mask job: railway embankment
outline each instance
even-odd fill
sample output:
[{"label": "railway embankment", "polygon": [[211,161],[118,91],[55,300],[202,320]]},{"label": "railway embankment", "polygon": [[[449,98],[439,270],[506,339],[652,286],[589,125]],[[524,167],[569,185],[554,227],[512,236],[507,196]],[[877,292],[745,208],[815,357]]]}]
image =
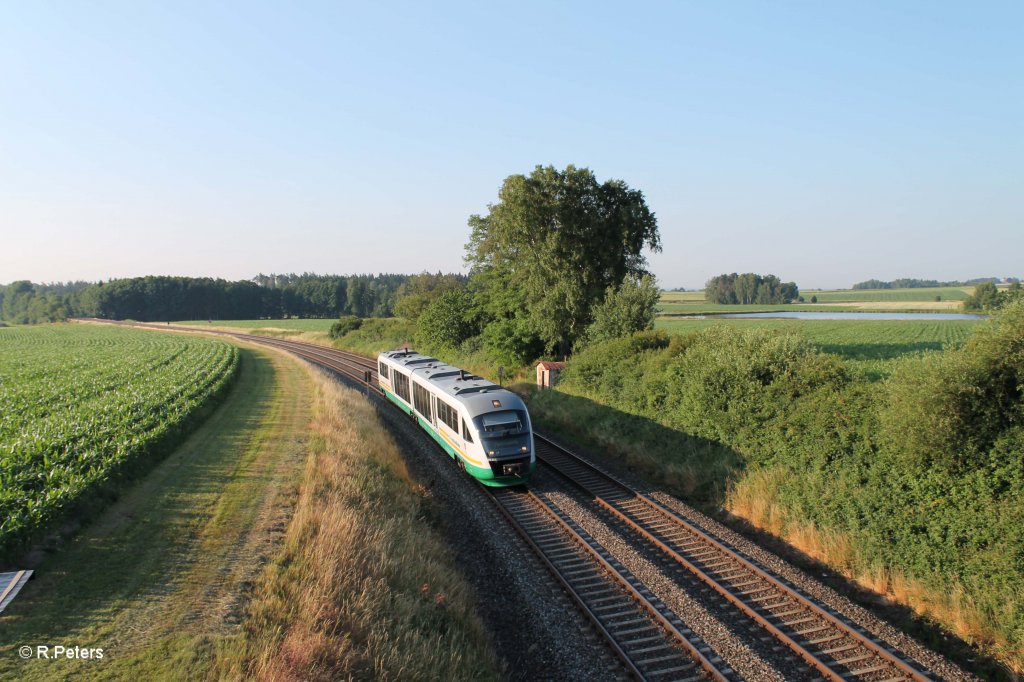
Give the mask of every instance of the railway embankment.
[{"label": "railway embankment", "polygon": [[560,390],[540,392],[531,400],[531,413],[537,421],[595,445],[635,471],[711,508],[723,507],[890,600],[904,604],[985,652],[1000,666],[1019,673],[1024,667],[1021,638],[1024,604],[1020,548],[1024,546],[1024,495],[1021,385],[1024,381],[1024,310],[1018,305],[984,327],[962,348],[902,360],[886,382],[863,382],[838,359],[793,336],[756,330],[718,330],[671,338],[651,332],[594,346],[577,355],[564,374]]}]

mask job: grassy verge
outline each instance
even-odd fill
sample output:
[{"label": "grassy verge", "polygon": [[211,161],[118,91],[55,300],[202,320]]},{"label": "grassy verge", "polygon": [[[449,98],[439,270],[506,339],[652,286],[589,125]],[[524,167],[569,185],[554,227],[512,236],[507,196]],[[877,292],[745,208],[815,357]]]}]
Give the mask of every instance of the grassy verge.
[{"label": "grassy verge", "polygon": [[440,537],[425,521],[431,514],[426,491],[411,481],[395,445],[380,425],[372,408],[360,395],[321,375],[316,380],[314,426],[296,512],[288,529],[284,545],[256,587],[238,653],[222,660],[219,673],[224,677],[285,680],[382,679],[497,679],[497,662],[473,608],[473,593],[454,568],[452,556]]},{"label": "grassy verge", "polygon": [[[174,452],[64,548],[47,559],[19,598],[0,616],[5,641],[0,646],[0,678],[30,680],[106,677],[110,679],[165,679],[202,676],[212,663],[214,651],[237,625],[247,586],[260,560],[274,541],[274,525],[286,511],[289,488],[301,466],[302,445],[292,437],[308,424],[308,380],[300,367],[275,355],[242,348],[240,374],[221,406]],[[20,660],[15,648],[22,645],[74,645],[104,649],[103,660]]]},{"label": "grassy verge", "polygon": [[[189,439],[65,547],[46,560],[20,596],[0,617],[0,679],[39,680],[92,679],[349,679],[353,678],[484,679],[498,677],[496,659],[473,609],[473,595],[461,578],[440,535],[430,525],[430,501],[405,473],[400,456],[364,400],[278,352],[243,348],[239,377],[223,403]],[[19,646],[57,645],[103,649],[103,659],[21,660]]]}]

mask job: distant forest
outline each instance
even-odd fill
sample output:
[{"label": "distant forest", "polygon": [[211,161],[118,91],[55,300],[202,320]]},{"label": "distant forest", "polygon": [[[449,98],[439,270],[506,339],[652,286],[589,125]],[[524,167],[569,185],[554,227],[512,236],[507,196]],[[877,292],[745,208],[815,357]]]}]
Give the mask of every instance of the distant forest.
[{"label": "distant forest", "polygon": [[1005,283],[1010,284],[1021,281],[1017,278],[1011,277],[1005,278],[989,277],[971,279],[964,281],[950,281],[926,280],[910,278],[902,278],[889,281],[884,281],[873,279],[854,284],[851,289],[860,290],[889,289],[916,288],[927,288],[961,286],[970,286],[989,282],[994,284]]},{"label": "distant forest", "polygon": [[71,317],[92,317],[146,321],[163,321],[213,319],[276,319],[293,317],[316,318],[334,318],[343,315],[366,317],[388,317],[393,315],[393,307],[399,288],[410,279],[410,275],[390,274],[340,276],[305,273],[280,275],[258,275],[251,280],[230,281],[221,279],[160,276],[119,279],[96,283],[80,282],[40,284],[20,280],[0,288],[0,318],[8,322],[22,324],[62,320]]}]

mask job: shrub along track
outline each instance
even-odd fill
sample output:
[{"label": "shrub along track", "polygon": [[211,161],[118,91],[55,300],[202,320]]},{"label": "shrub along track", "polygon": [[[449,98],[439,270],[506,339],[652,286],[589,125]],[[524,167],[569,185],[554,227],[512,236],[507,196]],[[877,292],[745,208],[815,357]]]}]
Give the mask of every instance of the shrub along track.
[{"label": "shrub along track", "polygon": [[[581,457],[537,433],[538,458],[545,468],[564,478],[590,498],[595,511],[613,519],[636,535],[636,541],[669,558],[718,594],[730,606],[768,633],[779,646],[766,648],[778,652],[777,669],[793,670],[795,658],[807,679],[882,681],[944,679],[959,676],[924,671],[907,661],[907,657],[801,592],[647,495],[638,492]],[[739,676],[636,578],[596,541],[546,499],[532,492],[495,491],[492,496],[499,508],[595,626],[632,676],[644,679],[735,679]],[[362,356],[309,343],[205,330],[273,346],[335,371],[375,390],[376,362]],[[137,324],[166,331],[166,326]]]}]

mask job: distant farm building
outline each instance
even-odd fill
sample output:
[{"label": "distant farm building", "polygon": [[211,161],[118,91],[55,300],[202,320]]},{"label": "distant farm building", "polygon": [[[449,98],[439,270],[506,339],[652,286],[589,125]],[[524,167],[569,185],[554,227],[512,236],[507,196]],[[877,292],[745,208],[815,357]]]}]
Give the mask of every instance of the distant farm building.
[{"label": "distant farm building", "polygon": [[565,362],[557,362],[543,361],[537,364],[537,385],[541,388],[547,388],[553,386],[558,380],[560,373],[564,367]]}]

